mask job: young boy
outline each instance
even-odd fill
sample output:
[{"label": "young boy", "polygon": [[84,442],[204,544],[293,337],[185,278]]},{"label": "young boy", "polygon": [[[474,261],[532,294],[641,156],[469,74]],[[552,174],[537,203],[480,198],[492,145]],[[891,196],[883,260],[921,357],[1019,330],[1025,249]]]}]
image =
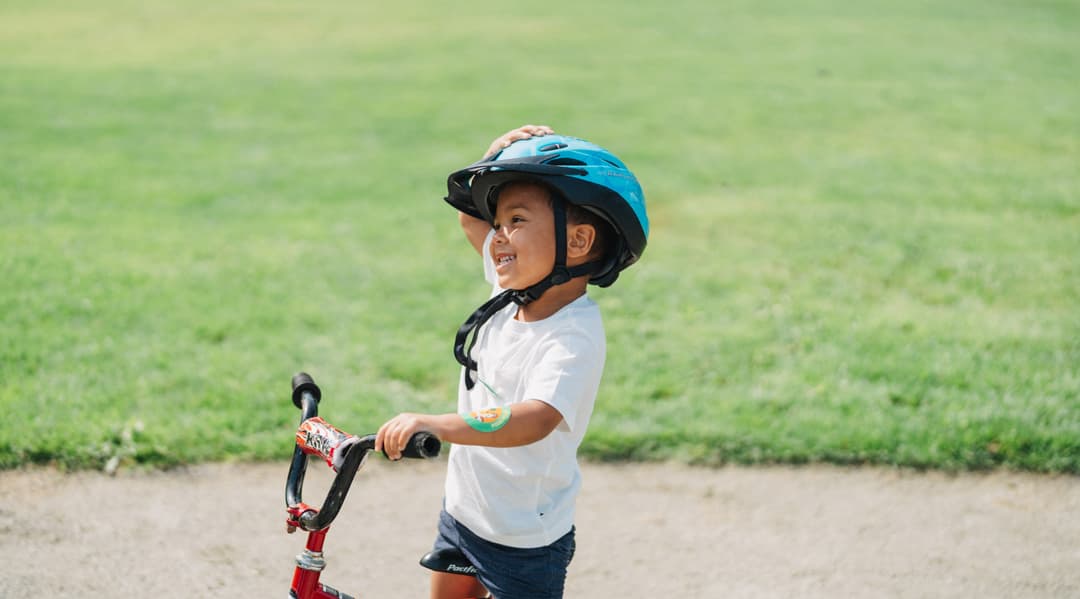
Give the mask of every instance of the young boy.
[{"label": "young boy", "polygon": [[413,433],[425,430],[451,443],[444,502],[433,552],[467,559],[464,566],[436,568],[431,578],[431,598],[484,597],[489,591],[499,599],[562,596],[566,572],[574,551],[574,502],[582,481],[575,454],[588,425],[604,365],[605,339],[598,306],[586,294],[587,283],[609,286],[643,252],[649,230],[643,195],[634,175],[613,154],[584,140],[554,135],[549,127],[527,125],[496,138],[484,159],[449,176],[447,201],[460,211],[459,221],[469,241],[483,257],[485,273],[495,294],[460,327],[454,354],[463,366],[457,413],[434,415],[403,413],[386,422],[378,431],[375,448],[396,459]]}]

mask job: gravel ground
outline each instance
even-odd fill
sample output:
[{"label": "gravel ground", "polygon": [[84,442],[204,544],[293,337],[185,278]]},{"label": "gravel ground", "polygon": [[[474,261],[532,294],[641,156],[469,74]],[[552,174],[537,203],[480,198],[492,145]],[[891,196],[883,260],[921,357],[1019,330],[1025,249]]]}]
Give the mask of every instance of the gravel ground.
[{"label": "gravel ground", "polygon": [[[1080,478],[1008,473],[950,475],[875,468],[789,467],[704,469],[662,464],[613,465],[586,463],[578,513],[578,551],[569,573],[566,597],[1080,597]],[[208,597],[219,591],[233,596],[286,597],[296,553],[302,549],[304,536],[284,532],[284,485],[287,463],[203,465],[166,472],[66,473],[41,468],[0,473],[0,597],[13,599],[48,594],[69,597]],[[373,457],[359,474],[342,512],[327,536],[324,582],[357,597],[426,597],[427,574],[415,561],[430,547],[440,500],[445,461],[389,463]],[[318,505],[328,484],[324,468],[310,467],[305,500]]]}]

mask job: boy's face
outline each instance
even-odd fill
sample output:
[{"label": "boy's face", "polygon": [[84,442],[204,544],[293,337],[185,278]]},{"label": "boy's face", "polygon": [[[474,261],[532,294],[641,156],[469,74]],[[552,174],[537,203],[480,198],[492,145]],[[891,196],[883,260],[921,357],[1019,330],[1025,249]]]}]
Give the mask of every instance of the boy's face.
[{"label": "boy's face", "polygon": [[499,286],[504,289],[524,289],[538,282],[551,272],[555,258],[554,217],[549,194],[543,187],[532,184],[513,183],[508,185],[499,193],[495,216],[496,232],[488,249],[495,263]]}]

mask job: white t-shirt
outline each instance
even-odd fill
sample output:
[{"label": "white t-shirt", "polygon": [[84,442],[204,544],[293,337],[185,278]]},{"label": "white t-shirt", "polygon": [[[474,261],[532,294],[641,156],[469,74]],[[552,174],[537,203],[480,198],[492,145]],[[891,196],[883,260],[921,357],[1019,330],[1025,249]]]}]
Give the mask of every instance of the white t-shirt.
[{"label": "white t-shirt", "polygon": [[[606,348],[599,307],[584,295],[544,320],[526,323],[513,319],[519,307],[513,303],[499,312],[481,327],[471,356],[479,363],[474,389],[466,390],[463,371],[459,387],[458,412],[468,412],[533,400],[544,401],[560,412],[564,419],[546,438],[526,446],[507,448],[455,445],[451,446],[446,483],[445,510],[481,538],[504,545],[523,548],[547,546],[571,530],[574,520],[574,503],[582,481],[575,455],[587,428],[603,370]],[[486,240],[483,249],[486,275],[493,280],[494,269]]]}]

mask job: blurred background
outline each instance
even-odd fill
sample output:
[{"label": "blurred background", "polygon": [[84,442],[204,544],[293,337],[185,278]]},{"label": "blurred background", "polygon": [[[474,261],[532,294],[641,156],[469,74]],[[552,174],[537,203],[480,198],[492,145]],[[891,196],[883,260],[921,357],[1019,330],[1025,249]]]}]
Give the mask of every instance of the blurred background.
[{"label": "blurred background", "polygon": [[220,2],[103,1],[91,3],[8,0],[0,5],[0,424],[0,469],[40,462],[81,469],[289,457],[297,414],[289,399],[291,374],[309,371],[323,387],[322,415],[345,430],[365,434],[399,411],[453,411],[459,370],[450,350],[457,326],[488,295],[478,260],[443,201],[446,174],[476,160],[494,137],[523,123],[541,123],[607,147],[629,164],[645,188],[653,232],[645,256],[611,288],[592,291],[605,316],[609,348],[605,379],[582,454],[595,459],[674,460],[687,462],[887,464],[951,470],[997,467],[1080,474],[1080,5],[1065,1],[727,1],[490,3]]}]

